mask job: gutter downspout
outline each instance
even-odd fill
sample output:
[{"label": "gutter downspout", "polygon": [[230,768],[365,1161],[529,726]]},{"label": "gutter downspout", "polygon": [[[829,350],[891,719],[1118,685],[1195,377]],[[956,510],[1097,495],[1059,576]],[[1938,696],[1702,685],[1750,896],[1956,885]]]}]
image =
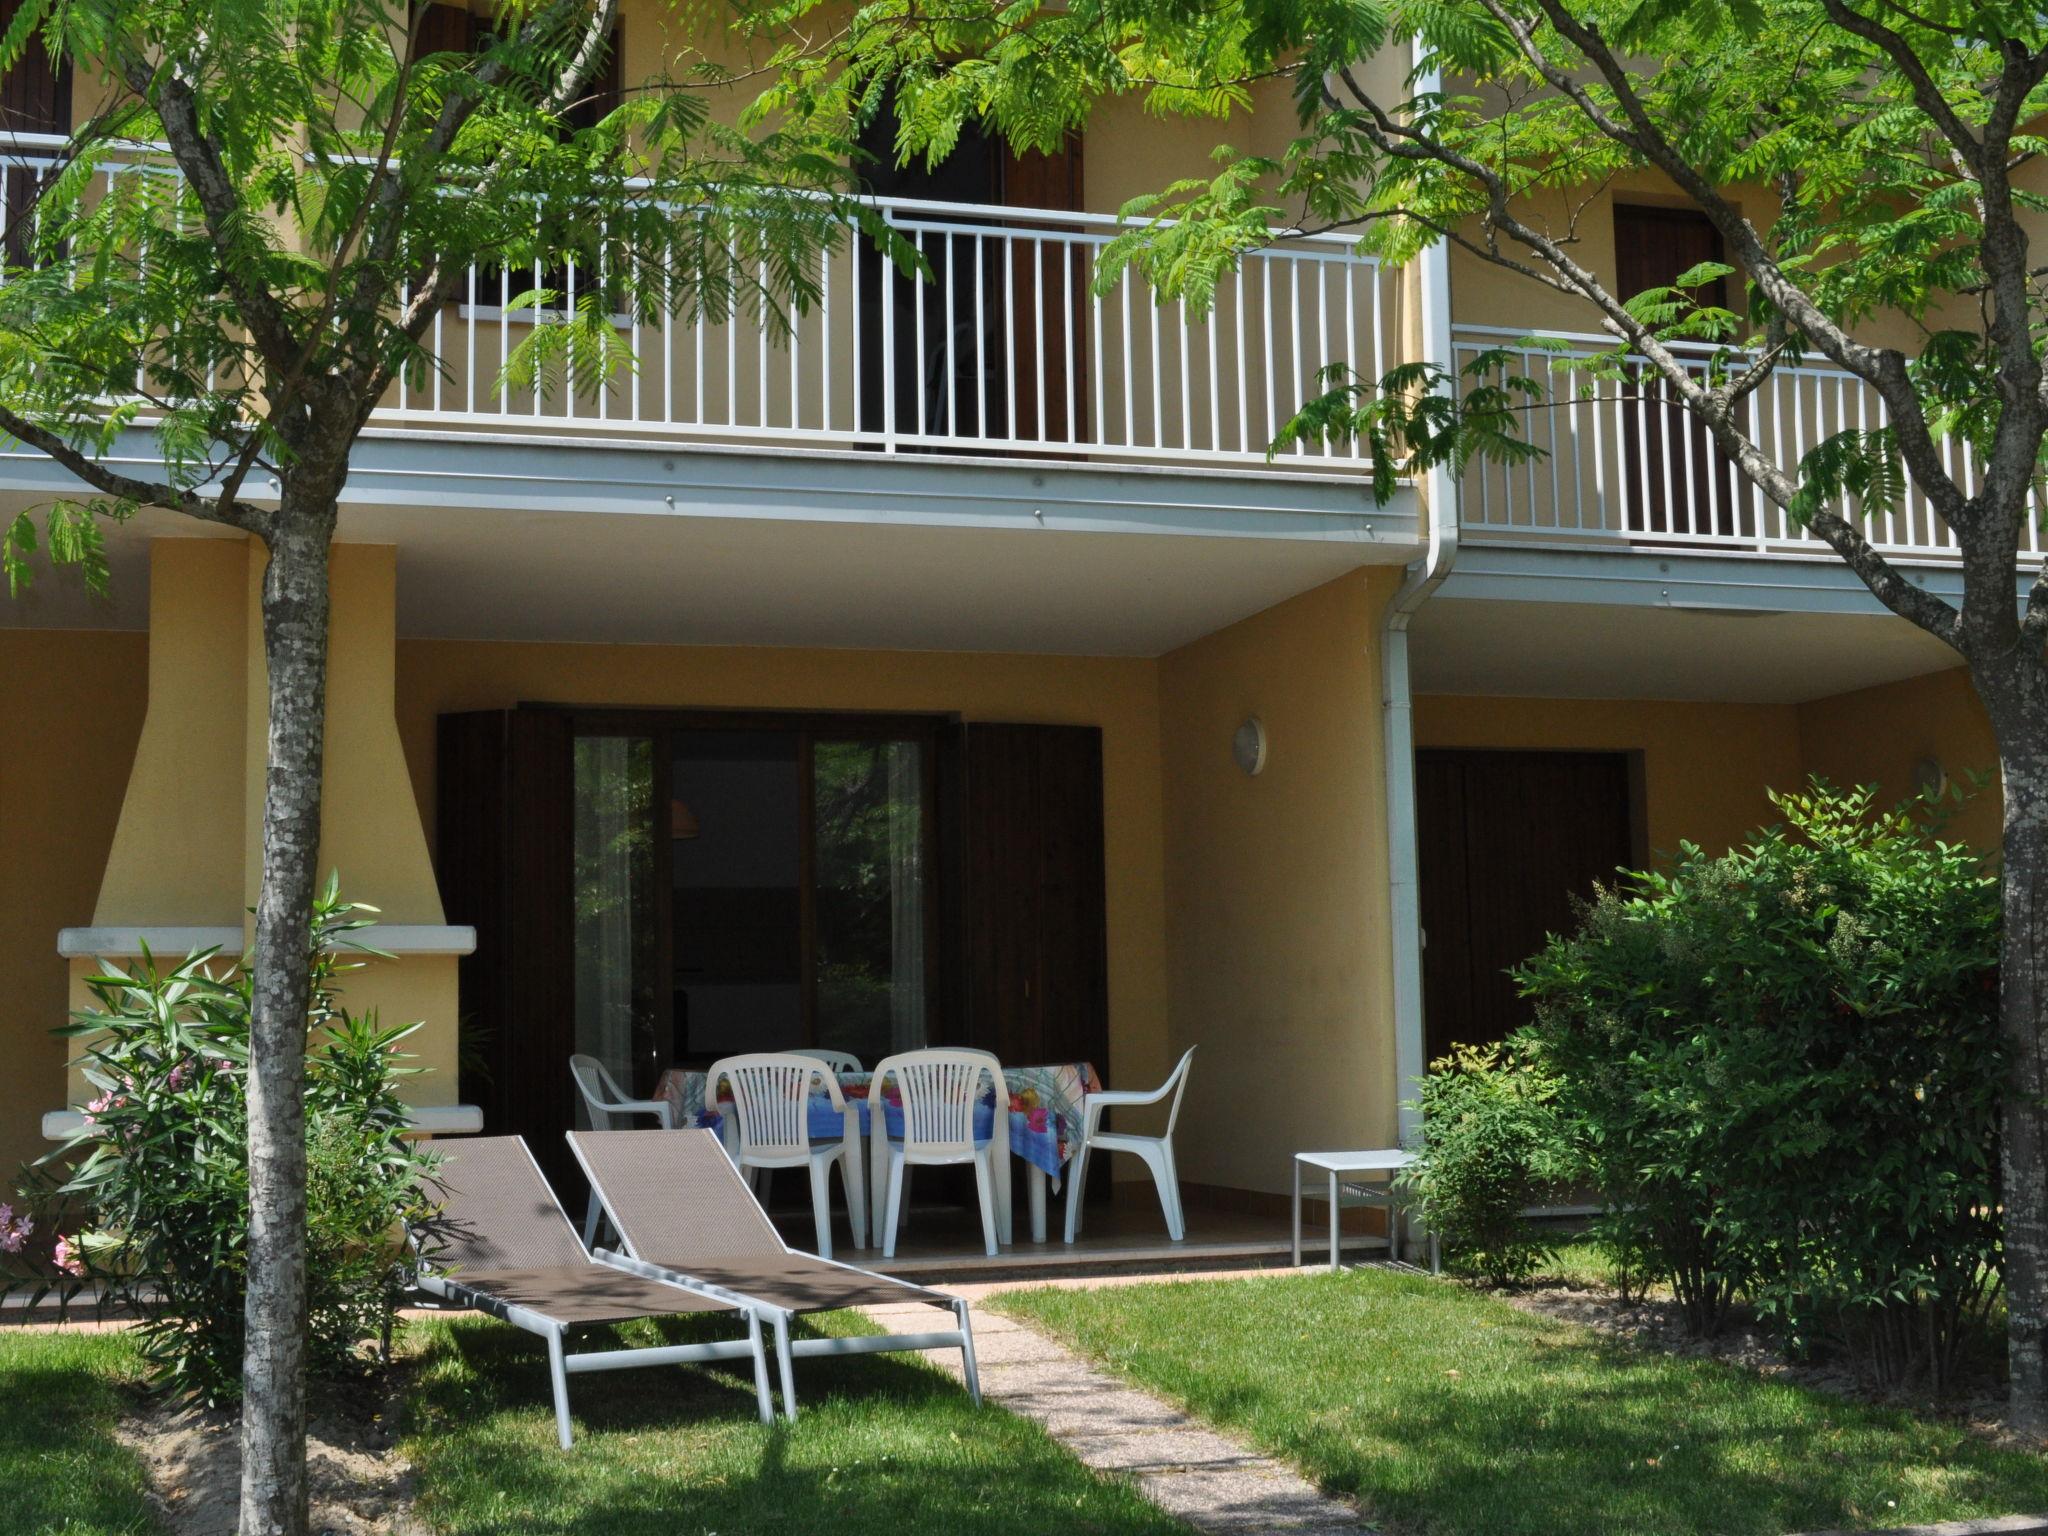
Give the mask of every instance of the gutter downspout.
[{"label": "gutter downspout", "polygon": [[[1408,566],[1401,585],[1388,604],[1381,646],[1386,832],[1389,871],[1391,963],[1399,1137],[1402,1146],[1414,1147],[1420,1128],[1420,1114],[1413,1106],[1426,1071],[1422,975],[1424,935],[1421,924],[1408,628],[1413,617],[1449,574],[1456,557],[1459,537],[1457,483],[1448,466],[1429,469],[1421,482],[1429,529],[1425,557]],[[1417,258],[1422,358],[1454,372],[1451,332],[1448,247],[1441,240]],[[1441,72],[1418,61],[1416,92],[1433,93],[1441,90]]]}]

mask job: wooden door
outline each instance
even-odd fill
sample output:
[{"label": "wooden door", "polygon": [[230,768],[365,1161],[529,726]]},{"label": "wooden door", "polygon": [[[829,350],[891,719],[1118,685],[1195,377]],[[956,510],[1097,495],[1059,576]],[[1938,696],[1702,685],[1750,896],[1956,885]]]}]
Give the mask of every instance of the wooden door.
[{"label": "wooden door", "polygon": [[1020,1065],[1087,1060],[1108,1075],[1106,924],[1100,731],[1092,727],[970,724],[962,732],[957,872],[960,918],[956,937],[962,1011],[958,1038]]},{"label": "wooden door", "polygon": [[[0,77],[0,133],[69,136],[72,124],[72,72],[68,62],[58,67],[39,39],[30,42],[17,62]],[[30,249],[30,236],[42,173],[28,166],[13,165],[0,172],[0,180],[4,180],[5,258],[10,265],[26,265]],[[0,0],[0,28],[12,28],[19,10],[19,0]],[[58,158],[53,151],[29,151],[44,158]]]},{"label": "wooden door", "polygon": [[524,1135],[542,1167],[565,1197],[582,1185],[562,1137],[576,1121],[568,1058],[575,1048],[573,892],[573,763],[570,718],[553,710],[510,710],[442,715],[438,725],[436,869],[448,922],[476,926],[477,949],[460,961],[461,1098],[482,1108],[487,1133]]},{"label": "wooden door", "polygon": [[[1017,363],[1011,385],[1016,397],[1016,434],[1021,440],[1077,443],[1089,440],[1086,316],[1090,264],[1082,247],[1049,242],[1015,248],[1011,283]],[[1060,151],[1054,153],[1005,151],[1000,168],[1000,202],[1007,207],[1069,212],[1083,209],[1082,146],[1078,135],[1069,135]]]},{"label": "wooden door", "polygon": [[1455,1044],[1487,1044],[1501,1039],[1529,1020],[1529,1011],[1506,972],[1539,952],[1549,934],[1569,931],[1577,921],[1573,902],[1590,896],[1596,882],[1612,882],[1615,870],[1642,862],[1637,825],[1634,756],[1624,752],[1540,752],[1425,749],[1416,753],[1420,897],[1424,931],[1424,999],[1427,1057],[1437,1060]]},{"label": "wooden door", "polygon": [[[1648,533],[1686,533],[1736,541],[1755,527],[1731,459],[1715,445],[1699,419],[1683,409],[1660,376],[1646,366],[1635,371],[1632,393],[1644,397],[1624,411],[1623,435],[1625,494],[1630,530]],[[1623,298],[1670,285],[1695,265],[1725,260],[1720,232],[1697,210],[1618,204],[1615,209],[1616,281]],[[1729,306],[1729,279],[1722,278],[1693,290],[1699,303],[1720,307]]]}]

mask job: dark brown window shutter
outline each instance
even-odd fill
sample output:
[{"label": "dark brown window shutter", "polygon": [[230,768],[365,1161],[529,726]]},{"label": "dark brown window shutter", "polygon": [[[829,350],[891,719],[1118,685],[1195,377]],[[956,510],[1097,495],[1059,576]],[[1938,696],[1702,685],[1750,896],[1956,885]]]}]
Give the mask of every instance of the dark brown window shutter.
[{"label": "dark brown window shutter", "polygon": [[[69,134],[72,119],[71,72],[68,62],[61,67],[54,65],[40,40],[31,44],[20,61],[0,78],[0,133]],[[0,0],[0,29],[11,27],[19,8],[19,0]]]}]

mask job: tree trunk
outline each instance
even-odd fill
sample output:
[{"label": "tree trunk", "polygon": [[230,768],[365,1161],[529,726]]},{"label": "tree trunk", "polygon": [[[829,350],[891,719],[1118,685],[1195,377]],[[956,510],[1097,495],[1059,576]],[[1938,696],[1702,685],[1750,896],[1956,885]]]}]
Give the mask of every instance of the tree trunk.
[{"label": "tree trunk", "polygon": [[318,875],[329,601],[328,550],[335,519],[335,494],[303,494],[286,484],[261,595],[268,675],[269,720],[260,881],[256,912],[248,1110],[249,1212],[240,1520],[241,1536],[304,1536],[308,1519],[305,1458],[306,1190],[304,1091],[312,904]]},{"label": "tree trunk", "polygon": [[2004,1280],[2008,1310],[2009,1414],[2013,1428],[2034,1438],[2048,1437],[2048,1356],[2044,1356],[2044,1319],[2048,1319],[2048,664],[2036,655],[2009,659],[1998,677],[1979,676],[1978,683],[1998,740],[2003,791],[2002,875],[2001,1032],[2007,1056],[2007,1082],[2003,1098],[2002,1167]]}]

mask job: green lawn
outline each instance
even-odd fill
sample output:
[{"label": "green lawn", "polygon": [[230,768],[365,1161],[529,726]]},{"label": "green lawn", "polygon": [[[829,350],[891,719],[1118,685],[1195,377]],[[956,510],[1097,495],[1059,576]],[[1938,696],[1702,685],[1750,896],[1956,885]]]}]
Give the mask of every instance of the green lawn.
[{"label": "green lawn", "polygon": [[995,1306],[1076,1345],[1126,1375],[1299,1465],[1325,1487],[1355,1496],[1390,1531],[1446,1536],[1737,1535],[2048,1512],[2048,1458],[1994,1449],[1954,1427],[1771,1382],[1734,1367],[1666,1356],[1520,1312],[1497,1298],[1424,1276],[1371,1271],[1002,1295]]},{"label": "green lawn", "polygon": [[[1133,1536],[1185,1536],[1185,1529],[1122,1485],[1095,1477],[1030,1423],[993,1407],[974,1409],[957,1383],[911,1356],[798,1361],[799,1418],[793,1426],[759,1426],[749,1376],[684,1368],[609,1373],[570,1380],[578,1441],[566,1455],[556,1448],[543,1350],[539,1341],[500,1325],[464,1320],[413,1330],[407,1346],[418,1353],[405,1449],[418,1468],[422,1513],[442,1536],[571,1536],[688,1536],[828,1532],[833,1536],[973,1536],[1032,1531]],[[689,1320],[623,1329],[631,1337],[695,1337]]]},{"label": "green lawn", "polygon": [[6,1509],[0,1527],[27,1536],[142,1536],[160,1529],[146,1502],[141,1464],[111,1437],[120,1410],[123,1385],[138,1377],[138,1363],[132,1345],[120,1334],[55,1334],[0,1331],[0,1475]]}]

